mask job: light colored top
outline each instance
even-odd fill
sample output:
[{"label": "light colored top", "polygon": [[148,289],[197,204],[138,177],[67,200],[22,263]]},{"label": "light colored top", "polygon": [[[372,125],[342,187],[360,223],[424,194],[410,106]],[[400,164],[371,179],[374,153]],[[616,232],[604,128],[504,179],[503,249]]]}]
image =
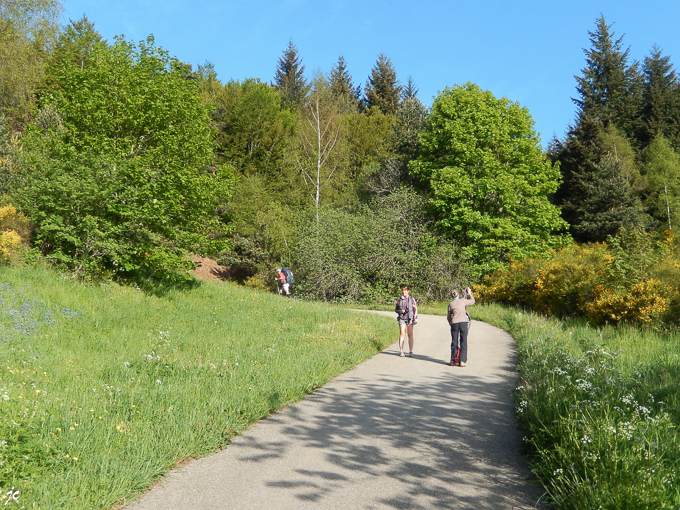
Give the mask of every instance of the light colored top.
[{"label": "light colored top", "polygon": [[467,322],[468,318],[466,312],[466,306],[473,305],[475,304],[475,300],[472,296],[471,299],[466,299],[460,298],[454,299],[448,304],[447,319],[449,324]]}]

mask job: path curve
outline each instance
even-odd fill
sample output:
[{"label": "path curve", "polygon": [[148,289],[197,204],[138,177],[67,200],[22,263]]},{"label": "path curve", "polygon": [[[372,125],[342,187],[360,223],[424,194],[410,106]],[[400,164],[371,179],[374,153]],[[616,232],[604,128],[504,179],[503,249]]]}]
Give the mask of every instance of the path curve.
[{"label": "path curve", "polygon": [[415,331],[415,358],[399,358],[396,343],[356,368],[336,378],[304,399],[253,425],[224,450],[175,470],[135,503],[125,507],[129,510],[294,509],[459,509],[486,510],[535,508],[542,492],[530,479],[527,461],[521,453],[523,435],[518,431],[510,393],[516,381],[515,341],[505,331],[475,320],[470,331],[468,367],[449,367],[450,335],[445,317],[420,315]]}]

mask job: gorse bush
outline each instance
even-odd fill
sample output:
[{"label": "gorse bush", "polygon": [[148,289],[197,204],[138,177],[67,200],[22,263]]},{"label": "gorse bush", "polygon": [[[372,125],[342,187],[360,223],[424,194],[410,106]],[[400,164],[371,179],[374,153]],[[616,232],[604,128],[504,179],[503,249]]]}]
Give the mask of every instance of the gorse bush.
[{"label": "gorse bush", "polygon": [[677,255],[680,250],[676,239],[670,236],[655,242],[647,235],[636,231],[608,239],[607,243],[578,245],[551,252],[548,257],[513,262],[491,274],[479,288],[481,299],[526,307],[539,313],[560,317],[583,316],[595,325],[626,323],[658,327],[679,326],[678,312],[680,301],[680,266]]},{"label": "gorse bush", "polygon": [[10,204],[4,206],[0,206],[0,263],[7,263],[12,255],[18,250],[27,235],[29,228],[27,219],[22,213],[18,212],[14,206]]}]

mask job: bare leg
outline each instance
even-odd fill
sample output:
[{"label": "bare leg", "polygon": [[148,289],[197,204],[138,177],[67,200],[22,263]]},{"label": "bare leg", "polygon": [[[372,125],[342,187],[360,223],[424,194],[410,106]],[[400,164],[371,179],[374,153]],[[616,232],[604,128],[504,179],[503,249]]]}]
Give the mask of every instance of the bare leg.
[{"label": "bare leg", "polygon": [[403,352],[404,343],[405,335],[407,330],[407,326],[404,324],[399,324],[400,331],[399,340],[399,348],[400,352]]},{"label": "bare leg", "polygon": [[409,351],[413,351],[414,342],[413,331],[413,325],[409,325],[405,327],[407,328],[408,335]]}]

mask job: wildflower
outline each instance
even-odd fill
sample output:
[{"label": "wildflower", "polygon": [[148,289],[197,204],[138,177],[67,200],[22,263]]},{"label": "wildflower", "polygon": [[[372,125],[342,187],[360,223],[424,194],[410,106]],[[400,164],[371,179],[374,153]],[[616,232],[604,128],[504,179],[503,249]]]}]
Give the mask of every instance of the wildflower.
[{"label": "wildflower", "polygon": [[159,378],[158,380],[157,378],[156,383],[160,385],[161,383],[162,385],[162,382]]},{"label": "wildflower", "polygon": [[564,471],[560,468],[559,468],[554,471],[553,476],[558,476],[562,474],[563,472]]},{"label": "wildflower", "polygon": [[588,437],[590,436],[584,435],[581,441],[584,444],[588,444],[592,442],[591,438]]}]

